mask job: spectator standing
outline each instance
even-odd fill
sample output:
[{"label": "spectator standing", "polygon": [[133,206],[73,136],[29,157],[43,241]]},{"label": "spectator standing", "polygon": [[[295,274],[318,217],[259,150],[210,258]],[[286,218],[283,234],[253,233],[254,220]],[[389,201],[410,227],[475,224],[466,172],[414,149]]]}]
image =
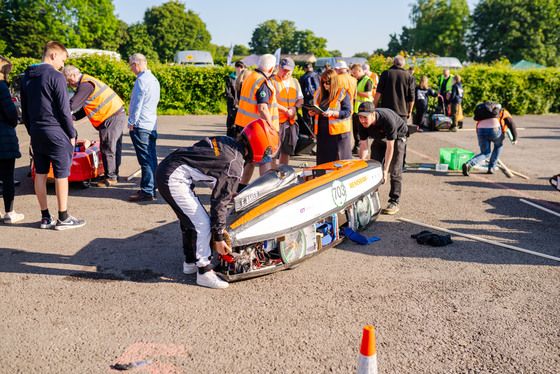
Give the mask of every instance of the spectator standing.
[{"label": "spectator standing", "polygon": [[356,114],[358,109],[362,102],[373,102],[373,82],[369,76],[364,72],[362,66],[359,64],[353,64],[351,67],[351,74],[357,81],[356,94],[355,98],[352,118],[353,124],[353,130],[354,146],[352,150],[352,154],[358,154],[360,141],[359,138],[359,129],[360,123],[359,116]]},{"label": "spectator standing", "polygon": [[9,75],[13,67],[12,63],[0,54],[0,179],[2,182],[2,195],[4,203],[4,211],[3,222],[7,224],[11,224],[19,222],[24,219],[24,215],[16,212],[14,209],[15,188],[14,181],[15,159],[21,157],[18,141],[15,129],[18,122],[18,116],[17,109],[11,97],[8,87],[8,83]]},{"label": "spectator standing", "polygon": [[129,65],[131,70],[137,77],[132,90],[129,111],[128,126],[130,135],[142,173],[140,185],[140,189],[136,194],[129,197],[129,200],[135,202],[155,200],[156,187],[154,177],[155,170],[158,163],[156,151],[157,129],[157,108],[160,98],[160,85],[158,80],[147,67],[147,58],[138,52],[129,57]]},{"label": "spectator standing", "polygon": [[[36,172],[34,185],[42,216],[41,229],[47,229],[53,226],[58,230],[77,228],[85,225],[86,221],[77,219],[69,215],[67,211],[68,199],[68,178],[73,157],[76,133],[73,125],[66,80],[59,70],[63,67],[68,55],[66,48],[60,42],[52,41],[45,44],[41,63],[28,66],[21,83],[21,95],[22,119],[30,135],[33,152],[33,160]],[[47,175],[52,163],[58,207],[58,218],[55,225],[54,218],[49,211],[47,201]]]},{"label": "spectator standing", "polygon": [[[403,56],[399,55],[393,59],[393,65],[382,73],[379,82],[373,102],[375,107],[391,109],[405,121],[411,117],[412,110],[414,102],[414,82],[413,77],[404,70],[405,60]],[[381,103],[379,104],[380,99]]]},{"label": "spectator standing", "polygon": [[[465,176],[469,176],[472,168],[477,165],[483,162],[490,156],[487,173],[494,174],[497,172],[496,166],[500,156],[502,149],[506,131],[509,129],[512,135],[512,144],[517,145],[517,133],[515,124],[511,115],[507,110],[500,108],[500,113],[498,118],[490,118],[481,120],[477,122],[476,129],[478,141],[481,152],[462,165],[462,171]],[[492,150],[492,144],[494,144],[494,148]]]},{"label": "spectator standing", "polygon": [[443,102],[444,112],[446,116],[450,115],[449,110],[449,98],[451,93],[453,82],[453,76],[451,76],[448,68],[444,68],[438,82],[438,89],[439,93],[443,98]]},{"label": "spectator standing", "polygon": [[[305,74],[300,77],[299,82],[302,90],[303,96],[303,103],[306,105],[313,105],[314,96],[316,91],[320,88],[320,78],[318,74],[313,70],[313,64],[309,62],[305,64]],[[307,110],[303,110],[302,113],[303,120],[310,126],[312,120]]]},{"label": "spectator standing", "polygon": [[[381,100],[380,108],[387,108],[392,110],[403,119],[406,123],[411,116],[414,103],[414,79],[408,72],[404,70],[405,60],[403,56],[398,55],[393,58],[393,65],[382,73],[380,79],[377,92],[373,102],[375,107],[378,107],[379,100]],[[406,158],[406,141],[404,144],[403,169],[406,170],[405,166]]]},{"label": "spectator standing", "polygon": [[291,58],[285,58],[280,61],[278,74],[271,79],[275,87],[279,116],[279,135],[280,139],[279,164],[288,165],[290,156],[294,154],[299,135],[299,127],[296,121],[297,111],[303,106],[303,94],[299,83],[292,75],[295,64]]},{"label": "spectator standing", "polygon": [[352,159],[351,146],[351,133],[352,127],[351,116],[352,108],[350,102],[350,96],[345,88],[341,87],[336,72],[331,69],[323,72],[321,79],[321,88],[316,92],[314,104],[322,110],[322,112],[311,109],[309,114],[314,116],[314,130],[317,140],[317,147],[316,164],[321,164],[334,161]]},{"label": "spectator standing", "polygon": [[237,61],[235,64],[235,71],[225,78],[225,90],[227,109],[227,117],[226,122],[227,132],[227,136],[236,137],[235,120],[239,103],[239,97],[237,92],[235,88],[235,83],[237,79],[245,68],[245,64],[241,61]]},{"label": "spectator standing", "polygon": [[[453,78],[453,84],[449,101],[451,105],[451,109],[452,125],[449,131],[456,132],[458,127],[462,129],[462,122],[458,121],[462,119],[462,100],[464,96],[464,93],[461,81],[462,80],[460,75],[454,75]],[[459,115],[461,115],[461,118],[459,119]]]},{"label": "spectator standing", "polygon": [[416,86],[416,80],[414,75],[415,73],[415,68],[414,66],[410,66],[408,70],[408,73],[412,76],[413,80],[414,86]]},{"label": "spectator standing", "polygon": [[[270,78],[273,72],[276,61],[275,55],[270,54],[266,54],[261,56],[258,62],[257,67],[245,80],[242,85],[239,103],[239,107],[235,122],[238,127],[238,132],[240,132],[251,122],[258,119],[262,119],[266,121],[277,131],[279,131],[279,121],[278,108],[274,85],[269,78]],[[249,182],[254,171],[254,166],[258,165],[260,175],[263,175],[276,165],[272,156],[269,154],[259,162],[253,163],[247,163],[244,168],[243,176],[239,185],[240,190],[244,188]]]},{"label": "spectator standing", "polygon": [[345,61],[342,60],[335,63],[335,70],[338,76],[337,76],[339,83],[339,87],[345,88],[350,98],[351,109],[353,113],[354,98],[355,99],[357,83],[357,79],[353,77],[353,76],[349,74],[349,69]]},{"label": "spectator standing", "polygon": [[389,202],[387,208],[383,209],[381,213],[391,215],[399,212],[399,201],[402,189],[402,167],[408,128],[406,121],[392,110],[384,108],[377,108],[370,102],[366,102],[361,104],[358,110],[361,124],[360,131],[360,158],[364,160],[367,156],[368,144],[368,138],[373,138],[370,153],[371,158],[380,162],[383,167],[383,178],[382,183],[386,184],[389,174],[391,178],[389,197]]},{"label": "spectator standing", "polygon": [[369,76],[373,83],[372,90],[372,94],[374,98],[376,93],[377,92],[377,88],[379,81],[379,77],[377,73],[373,72],[370,71],[370,67],[369,64],[365,63],[362,67],[364,71],[365,74]]},{"label": "spectator standing", "polygon": [[414,124],[420,127],[427,128],[426,123],[426,115],[429,99],[429,97],[437,97],[438,93],[429,87],[428,82],[428,76],[421,76],[420,84],[416,86],[415,91],[415,105],[416,111],[414,120]]},{"label": "spectator standing", "polygon": [[72,65],[68,65],[61,70],[66,78],[67,84],[77,89],[70,101],[70,107],[77,121],[86,116],[94,127],[99,132],[100,144],[100,151],[105,172],[104,178],[97,183],[97,187],[109,187],[117,184],[119,169],[121,162],[123,132],[126,122],[126,116],[123,100],[105,83],[91,76],[81,73],[79,69]]}]

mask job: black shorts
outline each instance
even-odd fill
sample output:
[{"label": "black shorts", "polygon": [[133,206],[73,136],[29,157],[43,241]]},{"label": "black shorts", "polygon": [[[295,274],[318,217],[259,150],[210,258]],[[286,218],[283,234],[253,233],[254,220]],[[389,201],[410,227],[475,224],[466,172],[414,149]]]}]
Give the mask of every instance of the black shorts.
[{"label": "black shorts", "polygon": [[33,158],[36,174],[48,174],[52,162],[54,177],[58,179],[67,178],[70,174],[70,170],[72,162],[74,149],[67,135],[62,131],[53,131],[53,132],[31,133],[31,142],[33,150]]}]

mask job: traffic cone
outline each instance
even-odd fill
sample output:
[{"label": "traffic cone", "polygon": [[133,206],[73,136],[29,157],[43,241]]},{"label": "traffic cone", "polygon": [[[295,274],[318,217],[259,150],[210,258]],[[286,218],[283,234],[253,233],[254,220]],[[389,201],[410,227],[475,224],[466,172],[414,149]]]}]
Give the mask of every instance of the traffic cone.
[{"label": "traffic cone", "polygon": [[362,341],[361,345],[356,374],[378,374],[376,353],[375,338],[374,327],[369,325],[364,327]]}]

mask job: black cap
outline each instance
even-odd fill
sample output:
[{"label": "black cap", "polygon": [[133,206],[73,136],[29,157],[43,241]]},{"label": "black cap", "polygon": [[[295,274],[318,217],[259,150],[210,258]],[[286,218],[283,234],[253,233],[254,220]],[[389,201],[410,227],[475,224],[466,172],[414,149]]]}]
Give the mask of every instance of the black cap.
[{"label": "black cap", "polygon": [[304,66],[306,69],[313,68],[313,64],[310,62],[306,62]]},{"label": "black cap", "polygon": [[360,116],[368,116],[372,113],[374,112],[375,108],[374,104],[371,102],[364,102],[359,105],[357,114]]}]

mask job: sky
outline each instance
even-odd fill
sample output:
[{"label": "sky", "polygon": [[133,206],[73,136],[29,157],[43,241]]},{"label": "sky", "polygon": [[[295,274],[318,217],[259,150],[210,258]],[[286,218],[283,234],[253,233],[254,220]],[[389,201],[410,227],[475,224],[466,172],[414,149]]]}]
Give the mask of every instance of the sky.
[{"label": "sky", "polygon": [[[344,1],[338,0],[306,1],[288,0],[264,2],[237,0],[223,0],[185,1],[186,7],[199,15],[212,37],[212,44],[230,47],[231,44],[249,46],[253,31],[259,24],[271,19],[293,21],[297,30],[310,30],[318,37],[327,39],[327,50],[338,50],[342,52],[343,57],[349,57],[359,52],[371,53],[378,48],[386,49],[390,38],[390,34],[400,34],[403,26],[410,26],[409,16],[413,0],[386,0]],[[161,5],[167,1],[139,0],[113,0],[116,15],[129,25],[143,20],[144,13],[148,8]],[[478,0],[467,0],[471,12]]]}]

